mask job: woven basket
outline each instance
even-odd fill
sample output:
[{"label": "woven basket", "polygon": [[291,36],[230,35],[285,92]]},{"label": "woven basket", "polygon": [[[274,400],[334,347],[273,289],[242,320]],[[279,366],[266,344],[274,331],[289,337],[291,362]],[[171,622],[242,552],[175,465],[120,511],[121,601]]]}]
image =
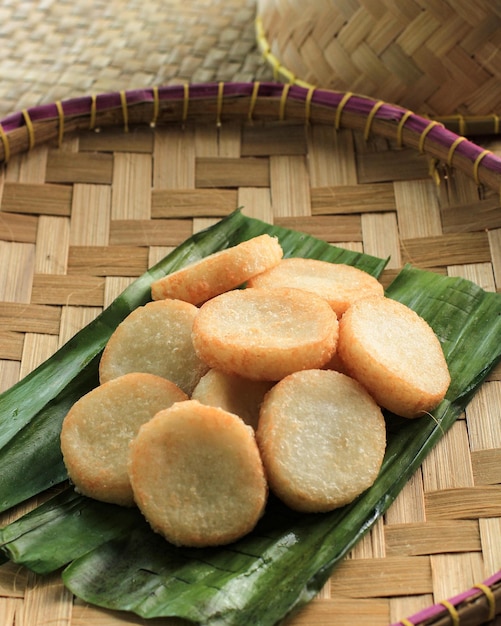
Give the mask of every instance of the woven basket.
[{"label": "woven basket", "polygon": [[[286,85],[250,83],[218,83],[105,94],[43,106],[9,116],[0,123],[0,159],[6,162],[0,180],[0,386],[3,391],[30,371],[102,310],[127,284],[185,238],[242,205],[248,215],[311,233],[335,244],[392,259],[382,278],[386,285],[404,263],[472,279],[487,290],[501,290],[501,159],[497,142],[480,146],[404,109],[368,98]],[[433,451],[390,508],[338,568],[317,598],[286,624],[293,626],[386,626],[391,623],[450,626],[479,625],[501,613],[501,419],[501,371],[498,366],[461,417]],[[145,620],[83,604],[64,589],[58,574],[41,577],[8,563],[0,568],[0,625],[5,626],[117,626],[122,624],[179,625],[175,620]],[[23,507],[0,516],[0,526],[19,515]]]},{"label": "woven basket", "polygon": [[365,94],[395,103],[430,116],[456,115],[479,116],[501,112],[501,6],[492,0],[424,2],[420,0],[410,0],[402,3],[391,0],[364,0],[348,2],[344,0],[312,0],[308,2],[293,0],[258,0],[258,36],[262,48],[278,75],[287,81],[298,80],[325,88]]}]

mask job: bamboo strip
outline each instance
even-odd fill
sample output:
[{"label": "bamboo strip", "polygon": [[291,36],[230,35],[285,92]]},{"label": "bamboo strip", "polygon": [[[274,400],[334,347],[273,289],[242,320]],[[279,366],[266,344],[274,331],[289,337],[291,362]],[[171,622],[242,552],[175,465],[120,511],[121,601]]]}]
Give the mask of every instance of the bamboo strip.
[{"label": "bamboo strip", "polygon": [[[348,599],[341,597],[310,604],[293,620],[289,620],[285,622],[286,626],[309,626],[316,623],[320,626],[353,626],[353,620],[353,599]],[[389,622],[389,611],[388,600],[378,598],[372,599],[357,600],[357,626],[387,626]]]},{"label": "bamboo strip", "polygon": [[96,245],[106,245],[109,237],[109,224],[111,217],[111,200],[112,196],[110,187],[101,185],[75,184],[73,188],[73,196],[69,244],[73,246]]},{"label": "bamboo strip", "polygon": [[4,211],[0,211],[0,237],[2,241],[14,241],[22,243],[35,243],[38,223],[38,217],[21,214],[11,214]]},{"label": "bamboo strip", "polygon": [[394,184],[396,205],[400,238],[405,239],[419,238],[431,236],[440,236],[442,231],[438,201],[432,179],[428,180],[409,181],[403,182],[397,180]]},{"label": "bamboo strip", "polygon": [[87,306],[83,307],[75,306],[66,306],[62,308],[61,321],[61,325],[59,337],[59,347],[68,341],[79,329],[93,321],[101,311],[101,307],[97,307]]},{"label": "bamboo strip", "polygon": [[177,246],[190,236],[191,232],[191,225],[186,220],[164,219],[149,220],[135,219],[128,219],[124,220],[113,220],[110,225],[110,232],[109,241],[111,245],[125,246],[130,245],[149,246],[156,245]]},{"label": "bamboo strip", "polygon": [[397,268],[402,266],[400,255],[399,243],[398,226],[395,214],[391,213],[374,214],[369,213],[361,215],[362,231],[364,246],[364,252],[376,256],[384,258],[389,257],[387,268]]},{"label": "bamboo strip", "polygon": [[346,213],[389,212],[396,210],[395,189],[393,183],[369,183],[361,185],[329,186],[313,187],[311,191],[312,215],[331,215],[339,213],[346,214]]},{"label": "bamboo strip", "polygon": [[152,154],[153,150],[153,133],[151,129],[147,128],[134,128],[128,133],[124,133],[122,128],[112,129],[104,135],[99,132],[91,131],[82,132],[78,135],[79,149],[80,152],[99,152],[112,153],[123,152],[146,153]]},{"label": "bamboo strip", "polygon": [[131,153],[118,153],[114,156],[113,169],[111,216],[111,220],[138,219],[149,220],[151,213],[151,194],[152,168],[151,157],[147,155]]},{"label": "bamboo strip", "polygon": [[69,216],[71,209],[71,188],[60,185],[50,185],[34,183],[15,182],[6,182],[4,186],[2,202],[2,210],[7,212],[16,213],[38,215],[48,215]]},{"label": "bamboo strip", "polygon": [[113,158],[111,154],[95,153],[87,153],[83,152],[73,153],[52,150],[48,153],[46,176],[46,181],[53,183],[77,183],[110,184],[113,172]]},{"label": "bamboo strip", "polygon": [[481,551],[478,522],[473,520],[452,521],[432,521],[413,523],[386,525],[385,530],[385,542],[388,556],[408,555],[413,556],[440,553]]},{"label": "bamboo strip", "polygon": [[432,520],[445,519],[464,519],[497,517],[501,516],[501,487],[497,485],[444,489],[424,494],[428,519]]},{"label": "bamboo strip", "polygon": [[249,157],[244,158],[218,157],[198,157],[196,163],[196,173],[195,186],[198,188],[209,187],[265,187],[269,186],[269,172],[267,159],[260,159]]},{"label": "bamboo strip", "polygon": [[337,576],[331,580],[331,592],[334,596],[338,594],[356,598],[387,597],[405,594],[422,594],[429,593],[433,590],[430,562],[430,556],[399,556],[395,557],[364,559],[349,559],[343,562],[337,570]]},{"label": "bamboo strip", "polygon": [[333,243],[352,241],[362,241],[361,219],[358,215],[348,216],[340,215],[342,216],[328,217],[319,216],[317,217],[278,217],[274,220],[276,224],[310,234],[320,239]]},{"label": "bamboo strip", "polygon": [[151,196],[151,218],[190,218],[200,216],[222,217],[234,210],[237,205],[237,192],[233,189],[174,189],[153,189]]},{"label": "bamboo strip", "polygon": [[22,353],[24,338],[24,336],[20,333],[12,331],[6,331],[0,330],[0,359],[7,359],[20,361],[22,357]]},{"label": "bamboo strip", "polygon": [[273,222],[273,213],[271,205],[271,199],[269,189],[241,187],[238,192],[238,200],[237,205],[243,207],[243,211],[246,215],[253,216],[269,223]]},{"label": "bamboo strip", "polygon": [[60,311],[56,307],[42,306],[36,303],[4,302],[0,302],[0,329],[21,332],[28,332],[31,330],[38,333],[53,334],[58,334],[59,328]]},{"label": "bamboo strip", "polygon": [[464,420],[458,420],[433,449],[422,464],[425,499],[427,493],[447,489],[457,489],[473,486],[473,478],[469,454],[469,445],[467,429]]},{"label": "bamboo strip", "polygon": [[55,277],[51,274],[34,274],[31,302],[35,304],[54,305],[63,305],[102,306],[104,294],[104,279],[93,276],[59,276]]},{"label": "bamboo strip", "polygon": [[270,125],[264,125],[261,123],[252,123],[244,127],[242,134],[241,156],[268,156],[276,154],[306,154],[307,150],[305,129],[303,124],[299,124],[278,123]]},{"label": "bamboo strip", "polygon": [[25,377],[43,362],[53,355],[58,347],[58,337],[53,335],[33,333],[26,333],[24,340],[22,356],[21,361],[20,376]]},{"label": "bamboo strip", "polygon": [[67,252],[69,243],[70,231],[70,223],[67,218],[42,215],[38,218],[38,226],[36,244],[34,267],[34,272],[50,274],[61,276],[65,274],[67,263]]},{"label": "bamboo strip", "polygon": [[68,263],[68,274],[75,275],[86,274],[94,276],[138,276],[145,272],[147,268],[147,252],[144,248],[129,246],[115,246],[111,247],[103,246],[71,246],[69,250]]},{"label": "bamboo strip", "polygon": [[430,268],[439,265],[456,265],[460,263],[478,263],[489,262],[490,258],[487,233],[483,232],[473,233],[456,233],[424,238],[415,238],[402,240],[402,260],[422,268]]},{"label": "bamboo strip", "polygon": [[18,622],[22,626],[26,626],[34,624],[44,624],[49,623],[55,626],[65,626],[71,618],[71,595],[61,582],[60,578],[57,574],[49,575],[43,578],[33,574],[28,577],[28,584],[24,597],[24,601],[20,610],[16,616],[16,626]]},{"label": "bamboo strip", "polygon": [[471,452],[471,456],[472,466],[475,484],[481,485],[496,484],[501,483],[501,448],[496,448],[494,449],[486,449],[474,451]]},{"label": "bamboo strip", "polygon": [[446,599],[456,595],[464,591],[466,582],[466,588],[471,588],[478,580],[482,580],[484,576],[482,557],[481,553],[473,553],[448,554],[439,554],[430,556],[431,566],[433,574],[434,588],[434,601],[438,603]]},{"label": "bamboo strip", "polygon": [[296,156],[271,156],[269,165],[270,175],[270,189],[273,212],[276,217],[297,216],[303,216],[311,213],[309,180],[304,157]]},{"label": "bamboo strip", "polygon": [[7,302],[29,302],[29,296],[31,289],[32,278],[34,259],[35,246],[31,244],[15,243],[7,243],[0,241],[0,266],[3,270],[0,280],[0,294],[3,300]]}]

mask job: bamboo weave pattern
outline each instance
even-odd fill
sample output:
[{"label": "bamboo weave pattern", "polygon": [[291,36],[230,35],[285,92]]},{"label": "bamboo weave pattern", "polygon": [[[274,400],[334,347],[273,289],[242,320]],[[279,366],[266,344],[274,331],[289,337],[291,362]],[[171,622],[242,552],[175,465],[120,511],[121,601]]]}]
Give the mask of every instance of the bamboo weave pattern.
[{"label": "bamboo weave pattern", "polygon": [[[346,129],[294,123],[224,122],[220,124],[130,128],[65,136],[59,149],[56,143],[36,146],[31,152],[12,157],[1,179],[0,250],[2,273],[0,312],[0,372],[2,389],[7,388],[55,351],[58,346],[89,321],[135,277],[189,235],[241,205],[249,215],[308,232],[330,242],[392,259],[382,278],[386,285],[404,263],[472,279],[490,291],[501,289],[501,219],[499,197],[452,169],[444,169],[439,187],[429,176],[429,158],[410,149],[398,149],[392,141]],[[290,622],[291,626],[354,623],[384,626],[473,586],[501,568],[499,537],[501,530],[501,436],[499,410],[501,403],[501,370],[497,369],[454,427],[434,450],[385,516],[353,551],[316,599]],[[54,575],[43,579],[9,565],[0,568],[0,622],[8,625],[44,623],[103,626],[143,622],[75,602]],[[489,607],[486,600],[477,615],[487,615]]]},{"label": "bamboo weave pattern", "polygon": [[291,0],[258,0],[258,35],[261,39],[261,46],[275,70],[284,81],[294,80],[340,91],[354,91],[396,103],[420,113],[435,116],[456,114],[479,115],[500,113],[501,107],[501,75],[499,57],[501,38],[501,7],[495,2],[481,0],[471,3],[448,0],[441,2],[424,2],[420,0],[398,3],[388,0],[373,2],[346,2],[339,0],[316,0],[307,4]]}]

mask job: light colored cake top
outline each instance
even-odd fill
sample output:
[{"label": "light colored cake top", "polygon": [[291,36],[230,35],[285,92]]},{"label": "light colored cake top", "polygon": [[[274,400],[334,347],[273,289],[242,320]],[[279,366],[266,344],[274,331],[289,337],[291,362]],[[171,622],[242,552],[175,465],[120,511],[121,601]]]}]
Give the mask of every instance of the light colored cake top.
[{"label": "light colored cake top", "polygon": [[331,510],[348,503],[374,483],[383,459],[386,441],[386,428],[381,410],[364,388],[352,378],[338,372],[323,370],[307,370],[292,374],[276,384],[266,396],[261,409],[257,438],[271,489],[290,507],[304,512],[319,512]]},{"label": "light colored cake top", "polygon": [[175,404],[169,409],[160,412],[140,429],[130,448],[129,473],[136,502],[153,529],[174,544],[199,547],[224,544],[235,540],[252,530],[264,511],[268,491],[262,463],[252,429],[237,416],[218,408],[203,405],[193,399]]},{"label": "light colored cake top", "polygon": [[384,292],[382,285],[378,280],[366,272],[349,265],[326,262],[321,260],[294,257],[284,259],[273,268],[253,278],[248,282],[248,286],[261,288],[292,287],[312,292],[327,300],[339,318],[343,315],[347,308],[359,298],[371,295],[383,296]]},{"label": "light colored cake top", "polygon": [[238,287],[254,276],[276,265],[283,256],[283,251],[277,239],[266,234],[264,234],[208,256],[154,282],[151,288],[153,300],[158,300],[168,298],[180,299],[198,305],[222,293]]}]

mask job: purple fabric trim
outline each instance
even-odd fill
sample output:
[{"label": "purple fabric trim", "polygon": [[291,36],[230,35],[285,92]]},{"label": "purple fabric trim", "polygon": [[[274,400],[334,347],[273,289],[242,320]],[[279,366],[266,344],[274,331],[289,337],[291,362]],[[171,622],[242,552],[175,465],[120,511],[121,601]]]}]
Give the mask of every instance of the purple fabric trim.
[{"label": "purple fabric trim", "polygon": [[[407,618],[407,621],[416,625],[428,619],[433,618],[447,611],[447,610],[442,604],[435,604]],[[455,607],[482,592],[479,589],[474,587],[455,596],[447,600]],[[483,584],[489,587],[496,583],[501,582],[501,570],[490,577],[483,581]],[[402,622],[396,622],[390,626],[402,626]]]},{"label": "purple fabric trim", "polygon": [[[65,116],[90,114],[92,103],[92,96],[87,96],[67,100],[60,102]],[[367,97],[353,94],[344,105],[344,110],[367,116],[379,101]],[[345,93],[316,89],[312,95],[312,102],[330,108],[336,108],[340,103]],[[218,96],[219,83],[189,84],[189,100]],[[95,104],[97,112],[122,107],[120,91],[96,95]],[[29,118],[34,122],[58,118],[56,103],[37,106],[28,109]],[[426,136],[446,148],[450,147],[459,136],[437,124]],[[375,118],[399,123],[407,109],[385,103],[377,109]],[[250,96],[254,87],[254,83],[238,82],[223,83],[224,95],[233,96]],[[158,96],[161,101],[178,101],[184,99],[185,89],[183,85],[158,87]],[[154,101],[153,89],[139,89],[124,92],[128,105]],[[469,140],[460,143],[456,148],[456,152],[462,155],[473,163],[484,149]],[[431,120],[412,113],[405,122],[405,126],[420,135],[430,125]],[[26,125],[22,112],[16,112],[4,118],[0,123],[5,133]],[[259,83],[259,95],[279,98],[283,93],[284,85],[280,83]],[[286,98],[305,102],[310,90],[297,85],[291,85]],[[501,173],[501,158],[488,153],[482,160],[482,166]]]}]

